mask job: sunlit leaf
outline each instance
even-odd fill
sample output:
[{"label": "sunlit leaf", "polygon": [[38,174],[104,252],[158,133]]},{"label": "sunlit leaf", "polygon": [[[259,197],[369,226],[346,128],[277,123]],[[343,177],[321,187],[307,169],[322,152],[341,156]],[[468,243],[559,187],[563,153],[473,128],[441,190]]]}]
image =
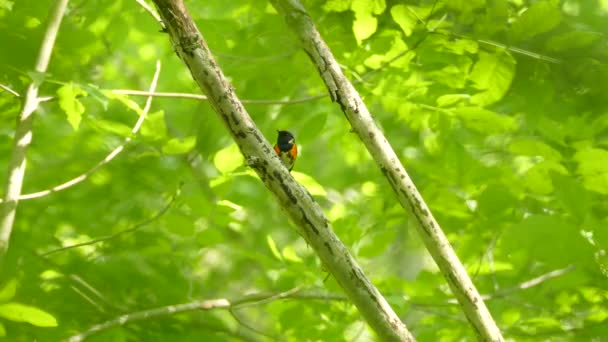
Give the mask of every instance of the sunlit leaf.
[{"label": "sunlit leaf", "polygon": [[503,52],[499,52],[495,54],[489,54],[484,52],[480,52],[479,59],[474,66],[469,78],[473,83],[475,88],[483,91],[472,96],[471,102],[482,106],[486,106],[502,99],[509,88],[513,79],[515,70],[515,61],[510,54]]},{"label": "sunlit leaf", "polygon": [[282,255],[285,260],[288,261],[295,263],[301,263],[302,259],[297,255],[294,249],[290,246],[285,246],[287,247],[283,248]]},{"label": "sunlit leaf", "polygon": [[224,174],[229,173],[233,171],[244,164],[244,159],[237,145],[236,144],[232,144],[217,152],[213,160],[214,164],[219,171]]},{"label": "sunlit leaf", "polygon": [[140,131],[141,135],[147,139],[152,140],[157,140],[164,139],[167,135],[167,128],[165,123],[164,112],[162,111],[153,113],[149,113],[146,118],[141,127]]},{"label": "sunlit leaf", "polygon": [[87,93],[77,85],[73,83],[69,83],[57,89],[57,93],[59,100],[59,104],[60,106],[67,116],[68,121],[74,130],[78,130],[83,115],[85,111],[85,107],[78,98],[82,96],[87,96]]},{"label": "sunlit leaf", "polygon": [[0,316],[8,320],[16,322],[24,322],[41,327],[53,327],[57,326],[57,322],[54,316],[38,308],[14,302],[9,302],[11,303],[0,304]]},{"label": "sunlit leaf", "polygon": [[315,179],[308,175],[300,172],[293,171],[292,174],[296,181],[302,184],[308,191],[311,195],[326,196],[327,194],[325,190],[322,185],[318,183]]},{"label": "sunlit leaf", "polygon": [[103,131],[116,134],[124,137],[128,137],[132,135],[132,128],[122,123],[114,121],[99,119],[101,120],[91,120],[90,125],[94,128]]},{"label": "sunlit leaf", "polygon": [[266,237],[266,241],[271,252],[278,260],[283,260],[281,253],[280,253],[274,240],[270,235],[267,235]]},{"label": "sunlit leaf", "polygon": [[182,154],[190,152],[194,147],[196,143],[196,136],[190,136],[182,139],[180,138],[174,138],[169,140],[162,148],[162,152],[166,154]]},{"label": "sunlit leaf", "polygon": [[608,194],[608,150],[592,148],[579,151],[575,154],[574,158],[578,163],[577,172],[583,176],[583,180],[586,188],[592,191],[604,194]]},{"label": "sunlit leaf", "polygon": [[514,118],[506,115],[502,115],[479,107],[463,107],[461,108],[454,109],[454,111],[467,127],[478,132],[488,134],[513,131],[517,128],[517,124]]},{"label": "sunlit leaf", "polygon": [[396,5],[392,7],[390,11],[392,16],[395,21],[401,28],[405,34],[407,36],[411,35],[414,29],[418,23],[418,19],[413,11],[408,6],[404,5]]},{"label": "sunlit leaf", "polygon": [[552,29],[560,23],[561,19],[561,13],[555,4],[550,1],[544,0],[543,1],[539,1],[530,6],[513,25],[513,36],[517,39],[528,39]]},{"label": "sunlit leaf", "polygon": [[[7,0],[0,0],[0,8],[7,9],[5,10],[11,11],[13,7],[14,3],[13,1]],[[4,336],[5,335],[0,335],[0,336]]]},{"label": "sunlit leaf", "polygon": [[361,41],[369,37],[376,31],[377,23],[377,19],[371,15],[365,14],[359,14],[353,24],[353,32],[358,43],[361,44]]},{"label": "sunlit leaf", "polygon": [[17,285],[18,283],[16,279],[11,279],[7,282],[3,284],[5,285],[0,289],[0,303],[9,301],[13,298],[16,292]]}]

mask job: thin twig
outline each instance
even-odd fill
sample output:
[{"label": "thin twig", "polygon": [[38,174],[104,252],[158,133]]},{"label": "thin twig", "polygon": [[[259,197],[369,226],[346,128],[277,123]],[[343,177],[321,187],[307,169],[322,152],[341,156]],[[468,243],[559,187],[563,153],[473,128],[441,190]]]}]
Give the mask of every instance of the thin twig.
[{"label": "thin twig", "polygon": [[[8,175],[6,181],[4,199],[0,209],[0,265],[8,248],[18,203],[23,183],[26,165],[26,152],[32,140],[33,113],[38,107],[38,93],[40,82],[34,79],[27,89],[23,106],[18,118],[8,170]],[[35,70],[39,73],[45,73],[48,67],[59,28],[67,6],[68,0],[57,0],[51,11],[48,24],[38,55]]]},{"label": "thin twig", "polygon": [[282,292],[276,294],[260,300],[253,302],[250,301],[235,305],[234,307],[237,308],[242,308],[253,305],[258,305],[277,300],[282,299],[289,298],[302,290],[301,286],[299,286],[292,289]]},{"label": "thin twig", "polygon": [[250,324],[240,317],[238,313],[235,311],[233,307],[232,307],[228,309],[228,310],[230,314],[234,319],[235,321],[245,328],[255,333],[265,337],[270,340],[279,341],[277,337],[272,335],[257,328]]},{"label": "thin twig", "polygon": [[162,20],[157,12],[149,5],[144,1],[146,0],[134,0],[146,11],[164,28],[164,24],[163,24]]},{"label": "thin twig", "polygon": [[[68,285],[73,289],[78,286],[87,291],[98,299],[97,303],[102,301],[105,306],[104,312],[110,310],[126,312],[127,311],[126,306],[113,303],[97,289],[79,275],[74,273],[70,273],[64,270],[64,266],[56,263],[50,258],[43,257],[34,250],[29,248],[26,248],[28,252],[42,262],[49,268],[57,271],[58,275],[57,278],[62,277],[64,278],[73,285]],[[81,294],[81,292],[75,290],[75,292]]]},{"label": "thin twig", "polygon": [[[515,286],[499,290],[489,294],[482,294],[481,297],[485,300],[491,300],[504,297],[515,292],[525,290],[539,285],[551,279],[567,274],[575,269],[575,265],[568,265],[570,266],[560,269],[554,270],[523,282]],[[413,305],[420,306],[439,306],[457,304],[459,303],[456,299],[450,299],[443,303],[432,303],[412,302]]]},{"label": "thin twig", "polygon": [[[149,96],[160,97],[179,98],[199,100],[205,101],[208,100],[207,96],[198,94],[190,93],[162,92],[149,92],[125,89],[115,89],[110,91],[117,94],[140,96]],[[243,100],[240,102],[247,104],[268,105],[281,104],[286,105],[295,104],[317,100],[329,96],[326,94],[319,94],[302,98],[290,100],[276,100],[272,99],[268,100]]]},{"label": "thin twig", "polygon": [[165,316],[169,316],[181,313],[198,310],[230,309],[238,306],[242,307],[248,303],[267,303],[269,298],[274,298],[274,300],[289,298],[297,298],[293,289],[279,293],[247,295],[234,300],[224,298],[198,301],[182,304],[172,305],[136,312],[128,313],[102,323],[94,325],[83,332],[79,333],[68,338],[66,342],[77,342],[82,341],[86,338],[105,330],[130,323]]},{"label": "thin twig", "polygon": [[155,221],[165,214],[170,208],[173,204],[180,193],[179,187],[178,189],[169,201],[166,203],[164,207],[151,217],[131,227],[115,233],[113,234],[98,238],[85,242],[75,244],[63,247],[46,252],[39,255],[43,257],[53,254],[71,249],[95,244],[101,242],[107,241],[115,238],[124,234],[133,232]]},{"label": "thin twig", "polygon": [[16,97],[20,97],[20,94],[9,87],[3,84],[0,84],[0,88],[1,88],[6,91],[10,93]]},{"label": "thin twig", "polygon": [[539,285],[548,280],[559,277],[568,273],[575,269],[575,265],[570,265],[566,267],[549,272],[519,284],[519,285],[509,288],[502,289],[495,292],[493,294],[483,295],[484,300],[497,298],[502,297],[515,292],[528,289]]},{"label": "thin twig", "polygon": [[[141,127],[150,109],[153,97],[148,95],[144,108],[140,116],[131,131],[132,136],[126,137],[122,144],[113,149],[109,154],[90,169],[78,176],[72,179],[49,189],[23,195],[19,196],[19,200],[27,200],[41,197],[64,190],[84,181],[92,174],[107,164],[123,151],[126,145],[130,143]],[[156,69],[150,87],[149,93],[153,93],[156,88],[161,67],[160,59],[156,64]]]}]

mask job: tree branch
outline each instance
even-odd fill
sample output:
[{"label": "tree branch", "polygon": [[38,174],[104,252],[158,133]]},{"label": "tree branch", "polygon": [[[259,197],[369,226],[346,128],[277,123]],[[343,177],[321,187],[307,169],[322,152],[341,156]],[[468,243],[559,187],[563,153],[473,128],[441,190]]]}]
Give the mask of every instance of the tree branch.
[{"label": "tree branch", "polygon": [[319,206],[305,188],[295,181],[274,152],[272,147],[259,130],[239,100],[215,61],[203,38],[186,9],[182,0],[155,0],[158,10],[170,36],[177,53],[189,69],[193,77],[208,98],[210,103],[233,137],[245,158],[267,187],[274,195],[297,227],[299,232],[318,255],[325,267],[334,277],[371,327],[385,340],[414,340],[410,333],[379,292],[370,282],[347,249],[331,229],[330,224]]},{"label": "tree branch", "polygon": [[77,342],[82,341],[86,338],[105,330],[130,323],[140,321],[198,310],[203,310],[205,311],[217,309],[234,309],[248,304],[265,303],[269,300],[276,300],[288,298],[292,298],[300,287],[279,293],[263,294],[254,294],[231,300],[223,298],[217,299],[194,301],[189,303],[172,305],[135,312],[122,315],[102,323],[94,325],[83,332],[79,333],[68,338],[65,342]]},{"label": "tree branch", "polygon": [[[88,178],[92,174],[113,160],[119,154],[123,151],[127,144],[128,144],[132,141],[133,137],[132,136],[124,138],[126,139],[105,157],[95,165],[80,175],[60,184],[48,189],[32,193],[22,195],[17,198],[20,200],[26,200],[43,197],[51,194],[57,192],[64,190],[82,182]],[[143,111],[130,132],[135,136],[141,127],[151,107],[153,97],[152,95],[148,95]],[[157,60],[155,72],[148,92],[142,92],[148,94],[154,94],[157,84],[161,68],[160,60]]]},{"label": "tree branch", "polygon": [[0,84],[0,88],[8,92],[16,97],[20,97],[20,94],[14,90],[10,88],[10,87],[3,84]]},{"label": "tree branch", "polygon": [[304,49],[314,64],[325,83],[333,101],[338,103],[352,126],[352,130],[357,133],[396,193],[400,204],[416,218],[418,231],[430,253],[439,267],[463,309],[467,318],[473,327],[479,339],[485,341],[504,341],[501,333],[466,271],[437,222],[386,138],[375,122],[353,85],[343,74],[338,63],[327,45],[323,40],[303,5],[298,0],[270,0],[277,11],[285,17],[289,27],[294,31],[300,40]]},{"label": "tree branch", "polygon": [[[0,266],[8,248],[25,173],[26,163],[26,152],[32,140],[33,113],[39,105],[38,94],[40,82],[33,79],[26,92],[22,109],[19,115],[14,138],[13,147],[8,168],[8,174],[5,186],[4,200],[0,207]],[[49,20],[36,62],[35,71],[39,73],[46,73],[60,25],[67,6],[68,0],[57,0],[50,13]]]},{"label": "tree branch", "polygon": [[175,201],[180,192],[179,188],[172,197],[166,204],[163,208],[159,210],[156,214],[149,218],[129,228],[122,230],[110,235],[98,238],[88,241],[67,246],[56,249],[41,254],[38,256],[44,257],[53,254],[71,249],[95,244],[101,242],[113,239],[121,235],[135,231],[153,222],[158,219],[162,216],[168,211]]},{"label": "tree branch", "polygon": [[[153,96],[160,97],[179,98],[199,100],[203,101],[208,100],[207,96],[198,94],[186,93],[164,92],[147,92],[135,90],[121,89],[110,90],[114,93],[119,94],[138,96]],[[308,102],[320,99],[327,97],[327,94],[320,94],[292,100],[241,100],[241,103],[245,104],[268,105],[276,105],[274,104],[287,105]]]}]

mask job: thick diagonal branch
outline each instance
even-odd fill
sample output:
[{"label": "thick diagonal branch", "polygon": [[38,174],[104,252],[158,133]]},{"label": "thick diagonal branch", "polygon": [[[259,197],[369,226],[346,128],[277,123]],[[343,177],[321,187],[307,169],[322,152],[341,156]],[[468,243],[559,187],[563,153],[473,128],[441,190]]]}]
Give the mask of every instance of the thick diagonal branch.
[{"label": "thick diagonal branch", "polygon": [[[9,164],[3,203],[0,206],[0,263],[8,248],[9,242],[13,227],[18,202],[22,187],[26,164],[26,152],[32,140],[33,115],[39,104],[38,93],[39,81],[33,80],[26,92],[22,109],[19,115],[15,132],[13,147]],[[58,32],[67,4],[69,0],[57,0],[49,15],[49,21],[36,62],[35,71],[39,73],[46,72]]]},{"label": "thick diagonal branch", "polygon": [[339,104],[354,130],[359,136],[394,190],[401,205],[416,218],[418,230],[427,248],[445,277],[480,340],[489,341],[502,341],[503,337],[466,271],[437,222],[386,138],[375,122],[353,85],[344,75],[338,63],[317,30],[306,10],[297,0],[270,0],[278,12],[285,16],[288,25],[298,36],[306,52],[317,68],[328,89],[332,100]]},{"label": "thick diagonal branch", "polygon": [[305,189],[295,181],[276,155],[269,143],[258,129],[246,111],[213,58],[204,40],[187,11],[182,0],[154,0],[172,41],[179,56],[190,70],[193,77],[208,98],[211,104],[233,137],[245,158],[296,225],[300,233],[315,251],[325,266],[378,335],[385,340],[413,340],[412,336],[379,292],[369,281],[346,248],[333,232],[328,221],[319,206]]}]

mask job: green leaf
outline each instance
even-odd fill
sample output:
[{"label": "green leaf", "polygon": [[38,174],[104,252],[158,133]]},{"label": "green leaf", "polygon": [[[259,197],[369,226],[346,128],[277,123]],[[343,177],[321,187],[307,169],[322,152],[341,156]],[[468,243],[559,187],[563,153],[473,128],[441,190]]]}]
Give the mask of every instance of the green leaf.
[{"label": "green leaf", "polygon": [[579,31],[569,31],[550,37],[546,44],[548,50],[555,51],[570,51],[576,49],[581,49],[589,47],[593,44],[599,39],[599,35],[595,33],[591,32]]},{"label": "green leaf", "polygon": [[591,205],[590,193],[585,189],[581,183],[572,177],[566,176],[559,174],[553,174],[552,180],[555,187],[555,192],[556,198],[564,209],[574,218],[578,221],[582,221],[589,212]]},{"label": "green leaf", "polygon": [[330,12],[343,12],[348,10],[351,8],[351,4],[352,0],[327,0],[329,1],[325,1],[322,7],[325,11]]},{"label": "green leaf", "polygon": [[80,96],[87,96],[87,92],[78,86],[71,82],[57,89],[60,109],[61,108],[66,113],[68,121],[74,130],[77,130],[82,119],[82,115],[85,111],[85,108],[78,98]]},{"label": "green leaf", "polygon": [[13,279],[9,280],[0,290],[0,302],[6,302],[12,299],[14,296],[16,292],[17,284],[18,284],[17,280],[13,278]]},{"label": "green leaf", "polygon": [[377,15],[379,15],[383,13],[386,7],[385,0],[352,0],[351,5],[351,9],[357,14],[363,13],[367,13]]},{"label": "green leaf", "polygon": [[520,325],[528,326],[534,328],[535,333],[536,332],[545,330],[552,331],[556,329],[563,329],[565,328],[562,324],[558,319],[554,317],[545,316],[543,317],[536,317],[520,322]]},{"label": "green leaf", "polygon": [[213,160],[215,166],[221,173],[225,174],[229,173],[233,171],[244,164],[244,159],[237,145],[233,143],[225,148],[217,152]]},{"label": "green leaf", "polygon": [[288,261],[295,263],[300,263],[303,261],[296,253],[294,249],[290,246],[285,246],[287,247],[283,248],[282,255],[285,260]]},{"label": "green leaf", "polygon": [[271,252],[277,259],[283,261],[282,256],[279,251],[276,244],[273,239],[270,235],[267,235],[266,238],[267,243],[271,251]]},{"label": "green leaf", "polygon": [[[506,229],[499,243],[499,248],[512,255],[520,255],[524,257],[521,262],[527,264],[531,262],[541,262],[552,267],[560,267],[590,259],[592,255],[592,249],[579,232],[578,228],[557,216],[541,215],[532,215]],[[516,269],[521,265],[514,265]]]},{"label": "green leaf", "polygon": [[517,323],[522,317],[522,312],[517,309],[511,308],[504,311],[501,316],[501,321],[507,326],[511,326]]},{"label": "green leaf", "polygon": [[[9,11],[12,11],[14,3],[13,1],[7,0],[0,0],[0,8],[1,8],[5,9]],[[3,336],[4,335],[0,335],[1,336]]]},{"label": "green leaf", "polygon": [[473,83],[474,89],[483,90],[483,92],[473,95],[471,99],[472,103],[482,106],[486,106],[502,99],[509,88],[513,79],[515,71],[515,61],[510,54],[501,51],[494,54],[479,52],[479,59],[473,68],[469,78]]},{"label": "green leaf", "polygon": [[377,19],[369,14],[357,14],[355,21],[353,23],[353,32],[358,44],[361,45],[361,41],[369,37],[376,31],[377,25]]},{"label": "green leaf", "polygon": [[526,139],[517,139],[512,141],[508,148],[511,153],[516,154],[528,156],[538,156],[543,157],[544,160],[561,161],[562,157],[561,153],[542,141]]},{"label": "green leaf", "polygon": [[460,102],[461,101],[469,99],[470,96],[466,94],[446,94],[448,95],[443,95],[437,98],[436,102],[439,107],[446,107],[451,106]]},{"label": "green leaf", "polygon": [[89,120],[92,127],[99,130],[116,134],[124,137],[128,137],[132,135],[132,128],[122,123],[114,121],[99,119],[101,120]]},{"label": "green leaf", "polygon": [[371,36],[377,30],[377,20],[374,16],[382,13],[386,7],[384,0],[352,0],[351,9],[355,14],[355,20],[353,23],[353,31],[358,44],[360,45],[361,41]]},{"label": "green leaf", "polygon": [[464,12],[470,12],[476,9],[484,7],[486,5],[486,1],[484,0],[446,0],[445,3],[447,7],[455,9]]},{"label": "green leaf", "polygon": [[410,9],[410,6],[402,5],[396,5],[391,8],[390,12],[393,19],[400,27],[402,29],[406,36],[410,36],[418,23],[418,19],[412,9]]},{"label": "green leaf", "polygon": [[553,173],[567,175],[568,171],[564,166],[557,162],[546,160],[548,161],[541,161],[533,166],[526,172],[523,183],[533,193],[544,195],[552,193],[554,188],[551,177]]},{"label": "green leaf", "polygon": [[473,40],[465,39],[458,39],[454,41],[450,40],[445,40],[444,48],[449,51],[453,53],[458,55],[462,55],[466,53],[474,54],[478,52],[479,47],[477,42]]},{"label": "green leaf", "polygon": [[190,136],[183,139],[179,138],[174,138],[165,143],[162,148],[162,152],[166,154],[182,154],[190,152],[196,144],[196,136]]},{"label": "green leaf", "polygon": [[104,91],[104,93],[108,98],[115,99],[123,104],[128,108],[134,111],[139,115],[143,115],[143,108],[140,107],[138,103],[130,99],[127,95],[117,94],[110,91]]},{"label": "green leaf", "polygon": [[38,308],[14,302],[9,303],[0,304],[0,317],[16,322],[26,322],[39,327],[57,327],[57,322],[54,316]]},{"label": "green leaf", "polygon": [[297,181],[305,187],[311,195],[326,196],[327,194],[323,186],[318,183],[314,178],[306,174],[294,171],[291,173],[295,180]]},{"label": "green leaf", "polygon": [[512,209],[517,200],[509,188],[500,183],[498,184],[489,184],[486,188],[480,195],[477,201],[478,203],[478,208],[479,212],[484,214],[487,217],[498,217],[502,214]]},{"label": "green leaf", "polygon": [[328,116],[327,113],[320,113],[322,114],[313,115],[308,119],[302,122],[299,130],[301,133],[297,138],[297,142],[302,143],[313,141],[319,137],[317,133],[322,131],[327,121]]},{"label": "green leaf", "polygon": [[574,160],[578,162],[577,172],[583,176],[583,182],[586,188],[592,191],[604,194],[608,194],[608,151],[603,149],[591,148],[579,151],[574,155]]},{"label": "green leaf", "polygon": [[512,25],[512,33],[516,40],[522,40],[529,39],[539,34],[549,31],[558,25],[561,20],[561,11],[557,6],[548,1],[540,1],[535,3],[523,13],[519,19]]},{"label": "green leaf", "polygon": [[359,241],[360,247],[357,254],[360,257],[368,258],[372,257],[376,257],[384,253],[394,241],[397,230],[395,229],[386,229],[389,227],[383,227],[384,229],[373,231],[366,235]]},{"label": "green leaf", "polygon": [[463,107],[452,110],[464,123],[470,129],[486,134],[491,134],[508,132],[513,131],[517,128],[517,123],[514,118],[505,115],[501,115],[485,109],[477,107]]},{"label": "green leaf", "polygon": [[144,121],[141,127],[140,132],[142,136],[152,141],[159,140],[166,138],[167,134],[167,130],[164,117],[164,112],[162,111],[153,113],[149,113],[147,117]]}]

